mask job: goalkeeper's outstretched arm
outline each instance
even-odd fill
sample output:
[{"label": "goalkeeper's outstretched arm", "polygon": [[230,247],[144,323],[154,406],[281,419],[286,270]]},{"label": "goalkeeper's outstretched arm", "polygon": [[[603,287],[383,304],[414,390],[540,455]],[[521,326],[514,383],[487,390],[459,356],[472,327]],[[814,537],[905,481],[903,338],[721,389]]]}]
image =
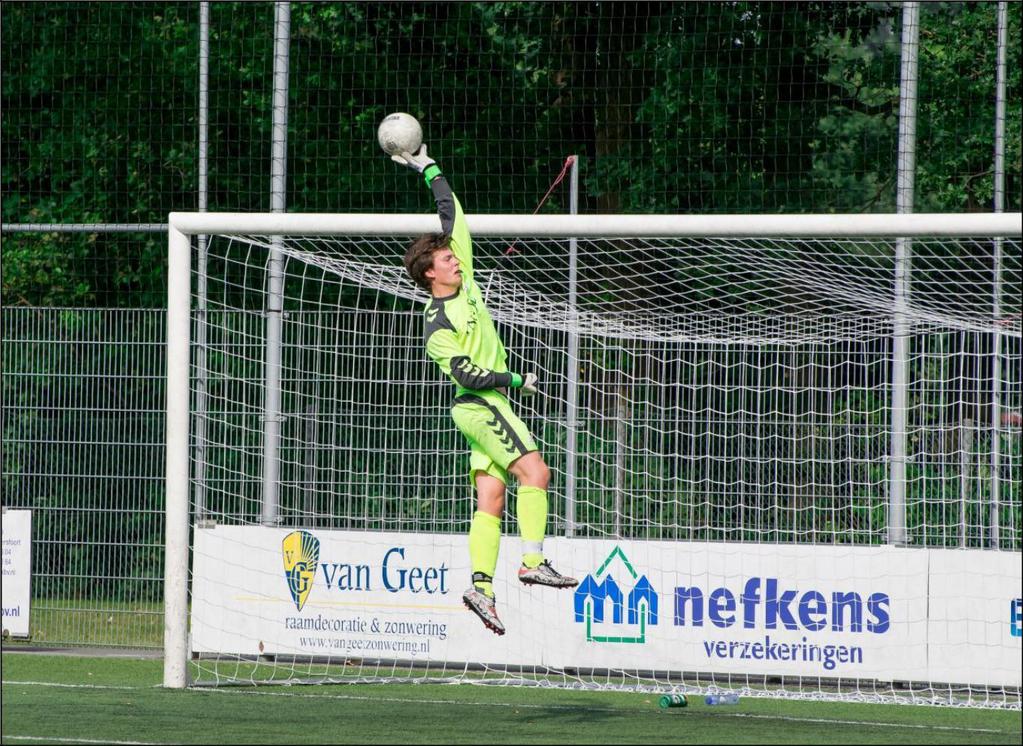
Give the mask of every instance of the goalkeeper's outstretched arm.
[{"label": "goalkeeper's outstretched arm", "polygon": [[458,260],[465,280],[473,280],[473,263],[471,238],[462,208],[441,170],[434,160],[427,155],[427,145],[423,144],[416,154],[405,153],[392,156],[392,160],[422,174],[426,183],[432,191],[441,223],[441,232],[449,238],[449,247]]},{"label": "goalkeeper's outstretched arm", "polygon": [[[455,297],[438,293],[438,277],[428,275],[429,270],[438,273],[437,261],[446,262],[442,249],[448,249],[456,260],[461,279],[456,283],[464,293],[475,298],[478,294],[473,277],[471,236],[461,207],[435,161],[429,157],[425,143],[414,155],[407,152],[392,156],[392,160],[421,174],[433,192],[443,233],[423,236],[410,246],[405,259],[406,267],[413,281],[441,302],[428,307],[426,328],[427,352],[445,374],[451,377],[461,389],[474,391],[507,388],[521,388],[524,394],[537,393],[537,376],[531,373],[523,375],[506,371],[498,371],[479,364],[463,346],[454,326],[446,315],[444,302]],[[445,293],[458,289],[446,279],[439,284]],[[444,274],[450,274],[444,265]]]}]

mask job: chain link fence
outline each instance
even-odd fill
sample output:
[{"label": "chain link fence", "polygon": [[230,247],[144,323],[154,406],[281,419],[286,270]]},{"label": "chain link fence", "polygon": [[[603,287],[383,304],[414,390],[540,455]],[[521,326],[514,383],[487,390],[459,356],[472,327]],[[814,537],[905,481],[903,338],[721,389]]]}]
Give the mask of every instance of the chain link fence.
[{"label": "chain link fence", "polygon": [[37,643],[61,643],[158,646],[162,639],[163,537],[164,532],[165,312],[158,309],[73,309],[6,307],[0,313],[3,327],[1,404],[3,409],[2,490],[4,507],[33,509],[32,604],[32,638]]}]

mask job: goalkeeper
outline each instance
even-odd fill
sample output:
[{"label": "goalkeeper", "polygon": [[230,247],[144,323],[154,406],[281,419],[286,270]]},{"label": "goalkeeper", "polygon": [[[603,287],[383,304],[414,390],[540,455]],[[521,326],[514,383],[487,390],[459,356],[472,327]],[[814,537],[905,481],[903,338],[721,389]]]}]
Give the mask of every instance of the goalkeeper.
[{"label": "goalkeeper", "polygon": [[462,601],[494,632],[502,636],[505,629],[496,612],[493,578],[497,562],[508,474],[518,479],[517,518],[523,544],[523,556],[518,578],[523,584],[570,588],[579,582],[557,572],[544,557],[542,545],[546,529],[550,472],[526,426],[512,411],[507,396],[508,389],[520,389],[524,396],[537,393],[537,375],[508,372],[505,352],[473,276],[471,239],[462,210],[435,161],[428,157],[425,143],[416,152],[391,156],[394,161],[421,174],[432,191],[441,221],[442,233],[425,235],[412,242],[403,259],[408,273],[415,283],[432,296],[425,310],[426,352],[457,385],[451,416],[471,447],[470,474],[477,491],[477,506],[468,537],[473,580]]}]

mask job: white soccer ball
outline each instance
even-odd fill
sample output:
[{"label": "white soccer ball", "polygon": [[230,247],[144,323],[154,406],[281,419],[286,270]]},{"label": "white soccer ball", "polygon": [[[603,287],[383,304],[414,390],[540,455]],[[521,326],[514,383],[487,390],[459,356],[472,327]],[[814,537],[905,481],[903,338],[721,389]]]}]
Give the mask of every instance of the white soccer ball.
[{"label": "white soccer ball", "polygon": [[422,130],[418,121],[410,114],[400,112],[387,115],[378,126],[377,136],[380,147],[387,153],[391,155],[396,155],[404,152],[415,153],[422,143]]}]

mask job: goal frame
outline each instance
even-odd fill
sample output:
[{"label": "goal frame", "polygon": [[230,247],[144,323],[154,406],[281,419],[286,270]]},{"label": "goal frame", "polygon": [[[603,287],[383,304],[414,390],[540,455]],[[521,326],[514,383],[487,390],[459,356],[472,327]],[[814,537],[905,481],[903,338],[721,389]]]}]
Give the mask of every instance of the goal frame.
[{"label": "goal frame", "polygon": [[[188,687],[189,634],[188,601],[190,509],[190,384],[192,237],[220,234],[285,236],[377,235],[410,236],[439,231],[440,225],[437,215],[171,212],[168,219],[167,382],[166,425],[166,492],[164,673],[163,686],[170,688]],[[920,214],[716,215],[470,215],[465,217],[474,236],[549,238],[716,238],[761,237],[765,238],[972,237],[1021,237],[1022,213]]]}]

